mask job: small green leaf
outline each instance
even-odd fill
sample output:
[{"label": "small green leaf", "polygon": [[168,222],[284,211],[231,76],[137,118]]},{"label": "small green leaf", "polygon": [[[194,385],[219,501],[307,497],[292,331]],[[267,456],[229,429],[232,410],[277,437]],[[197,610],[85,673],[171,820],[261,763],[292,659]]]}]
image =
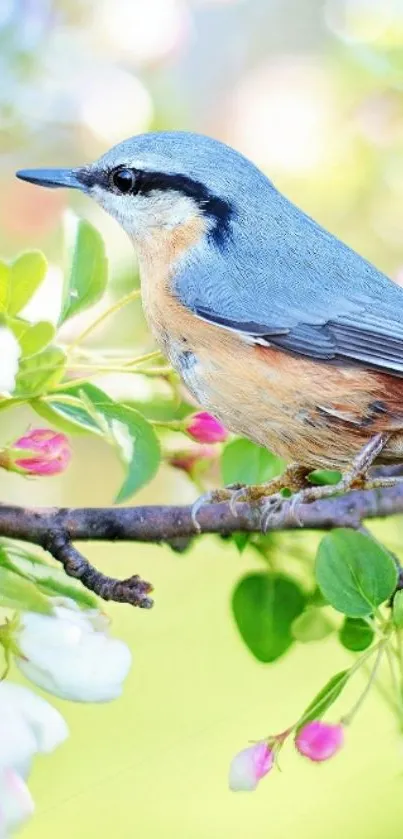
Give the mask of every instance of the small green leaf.
[{"label": "small green leaf", "polygon": [[284,468],[284,461],[266,449],[244,439],[236,439],[228,444],[225,448],[222,455],[222,477],[225,484],[239,483],[251,485],[257,485],[268,481],[282,472]]},{"label": "small green leaf", "polygon": [[151,424],[138,412],[123,405],[117,405],[112,408],[104,405],[101,412],[109,419],[113,434],[126,467],[126,477],[116,497],[116,504],[128,499],[139,489],[153,478],[157,472],[161,458],[159,441]]},{"label": "small green leaf", "polygon": [[9,288],[8,293],[7,312],[12,316],[18,314],[29,301],[44,279],[47,271],[47,262],[45,257],[40,251],[33,251],[22,254],[10,267]]},{"label": "small green leaf", "polygon": [[91,306],[101,298],[105,290],[107,282],[107,262],[103,240],[98,231],[88,222],[81,219],[78,223],[70,273],[64,290],[61,316],[60,321],[62,323],[71,317]]},{"label": "small green leaf", "polygon": [[321,607],[328,605],[328,602],[321,591],[317,586],[308,596],[308,602],[309,606]]},{"label": "small green leaf", "polygon": [[51,614],[52,610],[48,599],[40,592],[35,584],[4,567],[0,567],[0,607],[37,612],[44,614]]},{"label": "small green leaf", "polygon": [[159,441],[153,427],[138,411],[123,404],[115,402],[101,390],[93,385],[87,384],[77,389],[77,393],[88,400],[94,408],[96,418],[97,414],[109,430],[108,441],[113,440],[119,452],[126,469],[126,477],[116,497],[116,502],[120,503],[126,500],[155,476],[159,466],[161,457]]},{"label": "small green leaf", "polygon": [[42,591],[49,597],[65,597],[73,599],[81,608],[98,608],[97,598],[85,589],[79,581],[68,577],[63,571],[50,565],[38,556],[23,549],[13,547],[3,546],[0,550],[0,564],[21,577],[35,584],[36,589]]},{"label": "small green leaf", "polygon": [[392,613],[394,625],[399,629],[403,628],[403,590],[399,589],[395,594],[393,600],[393,606]]},{"label": "small green leaf", "polygon": [[239,553],[242,554],[249,542],[251,534],[242,532],[237,532],[232,534],[232,540],[235,544],[237,548]]},{"label": "small green leaf", "polygon": [[335,470],[315,470],[308,475],[309,482],[315,485],[334,485],[340,482],[342,477],[341,473]]},{"label": "small green leaf", "polygon": [[347,649],[353,652],[358,652],[364,650],[371,645],[374,637],[374,632],[367,622],[361,618],[356,618],[346,617],[344,621],[343,625],[339,631],[339,639],[342,645]]},{"label": "small green leaf", "polygon": [[303,611],[305,604],[305,596],[297,584],[290,578],[280,575],[271,575],[263,573],[254,573],[246,576],[238,583],[234,591],[232,601],[233,614],[240,633],[246,645],[257,659],[262,662],[273,662],[285,653],[293,642],[291,627],[296,617]]},{"label": "small green leaf", "polygon": [[30,326],[24,331],[19,340],[23,357],[29,357],[37,354],[46,348],[51,342],[55,335],[55,329],[52,323],[44,320]]},{"label": "small green leaf", "polygon": [[16,389],[14,395],[19,397],[23,396],[30,397],[39,396],[45,393],[59,382],[63,375],[66,361],[65,353],[59,347],[49,347],[40,353],[30,357],[21,361],[17,381]]},{"label": "small green leaf", "polygon": [[83,402],[77,397],[71,396],[71,391],[59,392],[54,397],[48,396],[43,399],[35,399],[30,402],[31,406],[36,413],[58,429],[66,433],[72,434],[93,432],[92,433],[101,434],[99,426],[88,412]]},{"label": "small green leaf", "polygon": [[368,536],[348,529],[335,529],[324,537],[319,546],[316,559],[316,580],[325,597],[334,608],[350,617],[364,617],[370,615],[375,608],[387,600],[394,592],[397,582],[397,571],[395,563],[388,552]]},{"label": "small green leaf", "polygon": [[321,609],[309,606],[293,621],[292,628],[292,634],[295,639],[302,643],[307,643],[322,640],[333,632],[335,628],[333,624]]},{"label": "small green leaf", "polygon": [[339,696],[346,685],[350,675],[350,670],[343,670],[333,676],[319,692],[308,706],[299,721],[298,728],[299,728],[311,721],[320,719]]}]

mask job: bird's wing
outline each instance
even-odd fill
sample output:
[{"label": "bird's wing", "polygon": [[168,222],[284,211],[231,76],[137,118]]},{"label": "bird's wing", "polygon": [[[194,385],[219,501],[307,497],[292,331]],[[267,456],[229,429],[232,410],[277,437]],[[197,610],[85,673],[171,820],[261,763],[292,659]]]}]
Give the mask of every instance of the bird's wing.
[{"label": "bird's wing", "polygon": [[262,345],[272,346],[323,361],[341,358],[398,375],[403,375],[403,325],[389,318],[375,317],[363,309],[359,318],[350,320],[345,316],[340,319],[333,317],[319,325],[307,324],[302,321],[288,329],[276,327],[263,322],[257,323],[233,321],[229,318],[219,317],[209,310],[201,308],[195,312],[204,319],[240,333],[252,342]]},{"label": "bird's wing", "polygon": [[243,226],[224,252],[187,269],[178,277],[177,291],[183,302],[198,316],[225,328],[237,331],[248,341],[275,346],[288,351],[320,360],[341,359],[397,375],[403,375],[403,290],[361,257],[280,196],[282,203],[275,218],[277,226],[257,222],[254,228]]}]

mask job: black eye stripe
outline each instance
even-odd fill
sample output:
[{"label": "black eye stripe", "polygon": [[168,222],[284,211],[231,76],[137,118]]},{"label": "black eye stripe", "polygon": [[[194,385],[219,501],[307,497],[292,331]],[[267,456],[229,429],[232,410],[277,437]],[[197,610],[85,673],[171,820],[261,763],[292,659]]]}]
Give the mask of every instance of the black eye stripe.
[{"label": "black eye stripe", "polygon": [[213,223],[209,236],[219,248],[224,247],[227,239],[231,234],[232,222],[236,216],[236,210],[232,203],[209,191],[206,185],[199,181],[184,175],[162,172],[140,170],[133,167],[121,165],[112,169],[89,167],[84,167],[76,173],[78,179],[89,191],[96,187],[112,192],[117,195],[141,195],[146,196],[154,192],[173,191],[191,199],[198,205],[203,215],[209,218]]}]

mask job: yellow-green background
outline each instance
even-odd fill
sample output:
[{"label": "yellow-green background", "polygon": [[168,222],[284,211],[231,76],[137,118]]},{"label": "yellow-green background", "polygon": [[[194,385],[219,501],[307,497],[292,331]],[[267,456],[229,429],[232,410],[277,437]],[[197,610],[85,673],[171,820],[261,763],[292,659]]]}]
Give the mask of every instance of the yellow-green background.
[{"label": "yellow-green background", "polygon": [[[150,127],[179,127],[205,131],[232,143],[256,160],[288,195],[398,280],[402,278],[403,108],[403,3],[396,0],[108,0],[0,0],[0,246],[7,257],[28,246],[41,246],[55,265],[61,265],[61,215],[68,204],[93,219],[105,235],[111,262],[111,300],[128,290],[136,272],[129,246],[116,226],[81,197],[34,190],[13,180],[15,167],[80,163],[93,158],[115,141]],[[281,772],[273,772],[254,795],[232,795],[226,788],[230,757],[249,741],[289,726],[329,676],[346,665],[350,657],[332,640],[297,648],[274,666],[256,664],[241,642],[232,621],[229,604],[234,582],[248,569],[258,566],[253,556],[209,537],[181,557],[163,547],[107,544],[83,546],[89,558],[107,572],[121,577],[136,571],[154,582],[156,605],[151,613],[109,606],[113,632],[129,643],[135,660],[121,699],[105,707],[57,703],[70,723],[71,739],[52,756],[38,758],[30,783],[38,811],[24,832],[29,838],[106,836],[189,839],[236,839],[249,835],[285,839],[291,836],[401,839],[403,814],[403,742],[377,694],[372,695],[348,735],[345,750],[326,766],[310,765],[286,747],[281,758]],[[102,443],[82,438],[75,441],[73,464],[65,478],[28,481],[13,475],[0,476],[1,499],[33,504],[109,505],[120,480],[119,466]],[[137,308],[132,307],[96,338],[93,347],[142,349],[151,346]],[[140,503],[191,501],[196,492],[186,478],[165,467],[156,482],[135,499]],[[22,411],[1,419],[1,442],[10,439],[34,419]],[[99,380],[113,395],[136,397],[138,384],[119,377]],[[55,272],[36,311],[57,303],[58,279]],[[363,683],[360,676],[338,709],[346,709]],[[401,528],[385,524],[381,532],[399,543]],[[67,340],[88,321],[82,319],[66,335]]]}]

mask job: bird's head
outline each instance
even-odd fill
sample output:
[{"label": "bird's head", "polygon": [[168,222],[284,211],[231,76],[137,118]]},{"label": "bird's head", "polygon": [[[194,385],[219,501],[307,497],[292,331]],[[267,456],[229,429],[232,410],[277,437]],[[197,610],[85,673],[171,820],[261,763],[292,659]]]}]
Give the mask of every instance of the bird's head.
[{"label": "bird's head", "polygon": [[199,219],[204,233],[220,248],[230,233],[232,223],[239,211],[239,197],[255,193],[254,180],[264,177],[254,166],[241,155],[222,143],[202,135],[184,132],[161,132],[141,135],[120,143],[92,164],[72,169],[48,169],[24,170],[17,173],[18,178],[47,187],[67,187],[79,189],[92,197],[119,222],[136,244],[140,244],[157,230],[171,230]]}]

